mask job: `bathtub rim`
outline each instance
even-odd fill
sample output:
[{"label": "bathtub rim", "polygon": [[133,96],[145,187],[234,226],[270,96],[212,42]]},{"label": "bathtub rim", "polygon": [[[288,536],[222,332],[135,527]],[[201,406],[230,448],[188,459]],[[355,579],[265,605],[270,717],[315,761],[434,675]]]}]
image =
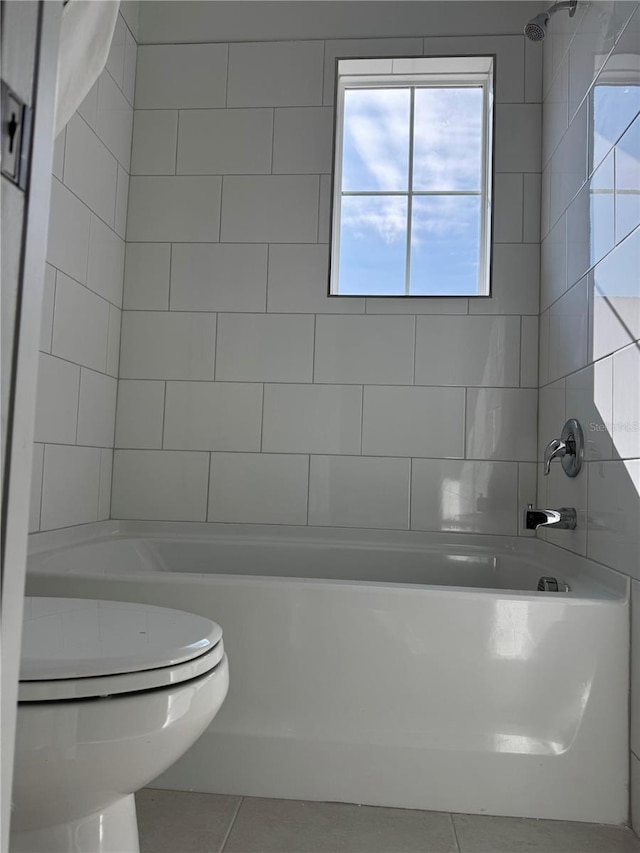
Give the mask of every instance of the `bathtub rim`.
[{"label": "bathtub rim", "polygon": [[601,602],[626,604],[630,597],[631,577],[583,556],[535,538],[484,534],[440,533],[362,529],[268,525],[222,524],[205,522],[106,521],[32,534],[29,538],[28,576],[70,574],[85,577],[105,577],[105,572],[72,570],[62,571],[40,565],[40,558],[72,548],[136,539],[151,540],[235,543],[241,542],[322,547],[371,548],[410,552],[429,550],[469,549],[469,553],[507,555],[526,560],[545,560],[540,574],[557,573],[563,580],[577,578],[593,593],[585,595],[582,590],[551,594],[529,590],[433,584],[415,584],[398,582],[249,574],[155,571],[137,572],[108,572],[108,578],[119,579],[153,577],[159,582],[164,577],[183,577],[186,583],[209,578],[224,583],[289,583],[324,586],[331,584],[347,588],[361,586],[469,596],[490,594],[512,600],[570,601],[575,604]]}]

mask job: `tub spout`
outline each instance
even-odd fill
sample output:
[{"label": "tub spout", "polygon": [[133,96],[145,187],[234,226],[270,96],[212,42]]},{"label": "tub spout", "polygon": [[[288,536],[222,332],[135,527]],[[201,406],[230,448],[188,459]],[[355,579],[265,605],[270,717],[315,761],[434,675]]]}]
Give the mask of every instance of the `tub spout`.
[{"label": "tub spout", "polygon": [[575,508],[563,507],[556,510],[550,509],[543,509],[533,508],[533,504],[529,504],[524,514],[524,523],[525,529],[532,530],[536,530],[541,527],[547,528],[564,529],[575,529],[577,522],[577,514]]}]

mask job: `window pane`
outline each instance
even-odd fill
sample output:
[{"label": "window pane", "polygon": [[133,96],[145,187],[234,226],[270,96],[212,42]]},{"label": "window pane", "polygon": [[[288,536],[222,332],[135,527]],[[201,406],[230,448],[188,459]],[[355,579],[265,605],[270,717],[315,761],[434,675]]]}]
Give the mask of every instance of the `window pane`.
[{"label": "window pane", "polygon": [[412,219],[410,295],[477,295],[479,284],[481,202],[478,196],[434,196],[430,197],[414,197]]},{"label": "window pane", "polygon": [[347,89],[345,93],[342,186],[342,191],[406,191],[408,187],[408,159],[409,151],[410,95],[409,89]]},{"label": "window pane", "polygon": [[402,295],[405,291],[405,268],[407,221],[407,197],[346,196],[342,200],[340,242],[339,293],[350,295]]},{"label": "window pane", "polygon": [[476,191],[481,190],[482,164],[482,113],[483,93],[481,88],[422,88],[415,91],[414,148],[413,190],[449,191],[453,190]]}]

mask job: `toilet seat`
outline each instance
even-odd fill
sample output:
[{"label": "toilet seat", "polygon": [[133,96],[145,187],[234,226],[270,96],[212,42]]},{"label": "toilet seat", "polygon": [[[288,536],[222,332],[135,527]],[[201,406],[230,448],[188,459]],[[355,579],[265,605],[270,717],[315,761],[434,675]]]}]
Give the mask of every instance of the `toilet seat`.
[{"label": "toilet seat", "polygon": [[37,702],[95,698],[172,686],[201,676],[215,668],[225,658],[221,627],[210,620],[190,613],[155,606],[99,600],[27,597],[25,603],[19,693],[19,702]]}]

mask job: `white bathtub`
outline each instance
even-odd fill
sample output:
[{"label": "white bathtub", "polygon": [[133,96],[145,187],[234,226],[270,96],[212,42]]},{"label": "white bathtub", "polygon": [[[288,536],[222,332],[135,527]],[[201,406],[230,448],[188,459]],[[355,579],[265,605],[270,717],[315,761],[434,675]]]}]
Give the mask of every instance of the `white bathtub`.
[{"label": "white bathtub", "polygon": [[[625,578],[576,556],[531,539],[209,525],[109,524],[32,537],[28,593],[140,601],[179,608],[211,617],[223,626],[231,673],[229,696],[215,721],[191,751],[159,779],[158,786],[219,793],[340,801],[411,808],[617,823],[628,817],[628,584]],[[567,593],[536,592],[539,576],[552,575],[571,586]]]}]

